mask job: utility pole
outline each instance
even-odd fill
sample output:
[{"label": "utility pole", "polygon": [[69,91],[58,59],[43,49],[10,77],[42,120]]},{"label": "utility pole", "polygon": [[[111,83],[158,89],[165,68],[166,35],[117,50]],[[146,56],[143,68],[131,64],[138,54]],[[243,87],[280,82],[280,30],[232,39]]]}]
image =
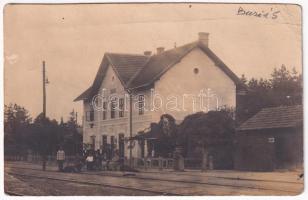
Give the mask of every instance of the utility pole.
[{"label": "utility pole", "polygon": [[43,68],[42,73],[43,77],[42,81],[43,79],[43,117],[46,118],[46,84],[49,84],[48,78],[46,78],[45,62],[44,60],[43,62],[43,66],[42,66]]},{"label": "utility pole", "polygon": [[[47,78],[46,78],[45,61],[43,61],[42,66],[43,67],[42,72],[43,80],[42,78],[43,84],[43,119],[46,119],[46,84],[48,84],[49,83]],[[46,169],[47,156],[47,152],[45,148],[42,153],[43,169],[44,172]]]},{"label": "utility pole", "polygon": [[43,72],[42,70],[43,74],[43,117],[46,118],[46,76],[45,72],[46,74],[45,67],[45,61],[43,61]]},{"label": "utility pole", "polygon": [[129,96],[130,105],[129,114],[129,124],[130,138],[129,142],[130,148],[129,157],[130,155],[129,164],[130,168],[132,168],[132,99],[133,101],[132,95],[132,91],[130,91]]}]

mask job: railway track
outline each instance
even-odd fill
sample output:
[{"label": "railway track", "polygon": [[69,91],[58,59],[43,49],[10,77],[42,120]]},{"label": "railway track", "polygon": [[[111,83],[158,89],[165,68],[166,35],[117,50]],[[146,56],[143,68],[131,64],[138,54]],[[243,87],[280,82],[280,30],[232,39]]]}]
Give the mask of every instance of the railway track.
[{"label": "railway track", "polygon": [[[201,175],[203,177],[221,179],[234,180],[253,181],[261,182],[274,183],[282,183],[280,182],[291,184],[295,184],[302,185],[303,183],[299,181],[295,182],[296,181],[288,181],[270,180],[266,180],[250,178],[234,177],[227,177],[211,175]],[[168,174],[171,172],[161,171],[157,172],[149,171],[142,171],[143,174]],[[123,177],[122,175],[118,174],[105,173],[103,174],[97,173],[94,175],[112,176],[116,176]],[[198,177],[200,177],[200,175],[196,175],[179,173],[175,172],[175,174],[183,176]],[[19,167],[11,166],[9,167],[12,168],[16,168],[25,169],[40,170],[37,168]],[[83,172],[81,173],[93,175],[93,173]],[[142,177],[135,177],[133,178],[138,178],[142,179]],[[48,171],[52,172],[54,171],[50,170]],[[55,170],[54,172],[56,172]],[[99,170],[98,172],[100,172]],[[198,181],[197,183],[199,183]],[[149,178],[150,180],[150,177]]]},{"label": "railway track", "polygon": [[4,192],[7,194],[13,196],[26,196],[23,194],[12,191],[8,190]]},{"label": "railway track", "polygon": [[[167,192],[157,191],[145,189],[130,187],[118,186],[107,184],[90,182],[88,181],[83,181],[77,180],[79,181],[73,180],[62,179],[58,178],[45,176],[31,175],[22,173],[10,172],[8,174],[16,176],[19,176],[33,178],[43,179],[56,181],[73,183],[80,184],[90,185],[97,186],[101,186],[111,188],[115,188],[128,190],[145,192],[150,193],[151,193],[154,195],[174,196],[181,196],[181,194]],[[7,194],[17,196],[24,196],[23,194],[12,192],[14,191],[6,191]]]},{"label": "railway track", "polygon": [[[260,182],[277,183],[281,183],[281,182],[285,183],[302,185],[303,183],[300,181],[289,181],[271,180],[267,180],[250,178],[234,177],[219,176],[213,175],[201,175],[202,177],[213,178],[222,179],[235,180],[254,181]],[[151,171],[142,171],[143,174],[168,174],[171,172],[167,171],[161,171],[157,172]],[[193,177],[200,177],[200,174],[196,175],[197,174],[184,174],[183,172],[177,173],[179,172],[172,172],[178,175],[181,175]],[[38,168],[19,167],[14,167],[10,166],[11,168],[30,169],[38,170]],[[118,174],[104,174],[104,176],[118,176],[116,175]],[[93,173],[82,172],[82,173],[93,174]],[[122,175],[117,175],[119,176],[122,177]],[[100,174],[95,174],[98,175]],[[139,178],[141,178],[140,176]]]},{"label": "railway track", "polygon": [[[102,176],[118,178],[135,179],[144,180],[148,180],[156,182],[166,182],[171,183],[169,182],[180,183],[198,185],[218,186],[221,187],[231,187],[235,189],[241,189],[245,188],[255,190],[260,190],[284,193],[296,194],[298,192],[296,191],[283,189],[260,187],[261,186],[237,185],[225,184],[194,181],[165,179],[149,177],[131,176],[125,176],[118,174],[109,174],[82,172],[81,174],[89,176]],[[142,189],[126,187],[122,187],[115,186],[124,189],[133,189],[141,191],[150,192],[152,192],[156,194],[165,195],[179,195],[181,194],[173,193],[167,194],[164,192]],[[11,167],[9,168],[16,169],[29,170],[34,171],[38,171],[43,172],[39,169],[37,169],[25,167]],[[109,184],[93,183],[86,182],[83,184],[103,185],[101,186],[112,187],[116,187],[114,186],[108,185]],[[34,177],[34,175],[21,174],[21,177],[22,176],[30,176]],[[71,181],[69,180],[65,180],[57,178],[54,180],[65,181]],[[278,181],[271,181],[267,180],[264,182],[272,182],[274,183]],[[15,172],[11,175],[20,175],[20,174],[19,174]],[[50,172],[54,173],[58,173],[60,172],[52,171],[47,171]],[[289,182],[292,184],[299,184],[301,183]],[[35,178],[45,178],[41,176],[37,177]],[[49,177],[46,178],[49,179],[53,179],[55,178]],[[217,178],[219,179],[223,179],[225,178],[219,177]],[[80,183],[82,182],[76,181],[73,182]]]}]

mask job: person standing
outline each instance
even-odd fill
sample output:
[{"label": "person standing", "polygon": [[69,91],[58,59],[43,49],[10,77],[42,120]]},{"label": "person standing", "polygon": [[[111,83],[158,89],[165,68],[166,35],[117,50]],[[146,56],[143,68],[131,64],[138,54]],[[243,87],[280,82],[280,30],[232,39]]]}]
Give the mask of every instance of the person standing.
[{"label": "person standing", "polygon": [[86,159],[87,166],[87,170],[91,171],[92,169],[93,171],[93,167],[94,159],[93,152],[91,151],[90,150],[89,154]]},{"label": "person standing", "polygon": [[57,152],[57,157],[58,167],[59,171],[63,171],[63,166],[65,159],[65,153],[63,149],[62,148],[61,146]]}]

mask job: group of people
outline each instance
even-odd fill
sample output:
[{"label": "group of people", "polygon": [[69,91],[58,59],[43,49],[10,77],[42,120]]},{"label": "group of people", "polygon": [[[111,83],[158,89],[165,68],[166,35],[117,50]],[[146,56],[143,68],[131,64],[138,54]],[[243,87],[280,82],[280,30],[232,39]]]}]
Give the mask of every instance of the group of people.
[{"label": "group of people", "polygon": [[[112,159],[107,159],[106,154],[101,153],[98,149],[97,151],[91,150],[84,150],[83,155],[77,154],[72,162],[72,160],[69,161],[65,159],[65,153],[64,151],[61,147],[57,152],[57,159],[58,167],[59,171],[66,172],[79,172],[83,170],[83,168],[87,168],[85,169],[89,171],[98,170],[119,170],[123,167],[124,161],[123,159],[119,157],[119,154],[117,150],[115,151],[113,156]],[[65,166],[63,165],[66,164]]]}]

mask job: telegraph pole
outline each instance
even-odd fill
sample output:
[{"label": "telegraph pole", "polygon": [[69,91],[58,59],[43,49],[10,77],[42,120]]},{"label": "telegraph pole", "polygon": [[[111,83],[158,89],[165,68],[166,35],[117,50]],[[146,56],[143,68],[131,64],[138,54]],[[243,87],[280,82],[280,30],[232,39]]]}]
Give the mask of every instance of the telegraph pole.
[{"label": "telegraph pole", "polygon": [[46,118],[46,76],[45,72],[46,74],[45,67],[45,61],[43,61],[43,72],[42,70],[43,74],[43,117]]},{"label": "telegraph pole", "polygon": [[42,73],[43,77],[42,81],[43,79],[43,117],[46,118],[46,83],[47,85],[49,83],[48,78],[46,78],[45,62],[46,61],[43,61],[43,66],[42,66],[43,68]]},{"label": "telegraph pole", "polygon": [[[46,84],[48,84],[48,79],[46,77],[45,65],[45,61],[43,61],[42,66],[43,67],[42,72],[43,80],[42,78],[43,84],[43,119],[46,119]],[[42,155],[43,167],[43,171],[47,170],[46,169],[47,155],[47,151],[45,150],[47,149],[43,150]]]},{"label": "telegraph pole", "polygon": [[130,92],[129,95],[130,104],[129,113],[129,128],[130,138],[129,142],[130,148],[129,155],[130,159],[129,160],[129,165],[131,169],[132,167],[132,100],[133,100],[132,96],[132,92]]}]

